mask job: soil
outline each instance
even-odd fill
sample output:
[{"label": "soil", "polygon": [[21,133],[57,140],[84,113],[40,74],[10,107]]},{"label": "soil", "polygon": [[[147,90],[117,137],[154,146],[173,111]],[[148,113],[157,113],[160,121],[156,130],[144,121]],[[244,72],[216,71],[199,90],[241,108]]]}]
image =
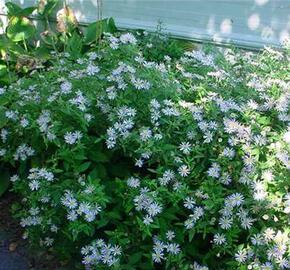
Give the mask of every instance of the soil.
[{"label": "soil", "polygon": [[0,197],[0,270],[65,270],[56,259],[52,255],[38,252],[34,251],[30,249],[28,243],[22,238],[23,232],[23,228],[19,225],[18,221],[13,218],[10,210],[12,203],[19,200],[19,199],[15,194],[10,192],[5,192],[7,193]]}]

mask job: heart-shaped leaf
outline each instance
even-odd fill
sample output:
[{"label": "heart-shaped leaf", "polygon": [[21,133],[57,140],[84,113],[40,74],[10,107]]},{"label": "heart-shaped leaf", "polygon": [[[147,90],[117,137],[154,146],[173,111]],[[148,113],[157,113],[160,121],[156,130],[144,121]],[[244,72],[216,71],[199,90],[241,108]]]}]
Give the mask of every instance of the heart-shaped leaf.
[{"label": "heart-shaped leaf", "polygon": [[6,31],[8,38],[14,42],[18,42],[30,38],[34,35],[36,30],[34,26],[27,17],[12,17],[9,21]]}]

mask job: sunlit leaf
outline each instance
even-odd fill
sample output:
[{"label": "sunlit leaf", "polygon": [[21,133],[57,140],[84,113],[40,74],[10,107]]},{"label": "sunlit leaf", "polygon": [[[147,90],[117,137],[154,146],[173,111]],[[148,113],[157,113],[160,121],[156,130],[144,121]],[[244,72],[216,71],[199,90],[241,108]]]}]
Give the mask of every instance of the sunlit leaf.
[{"label": "sunlit leaf", "polygon": [[6,31],[8,38],[12,40],[10,41],[17,42],[22,41],[26,39],[30,38],[34,35],[36,30],[34,26],[30,21],[30,20],[25,17],[12,17],[9,21]]}]

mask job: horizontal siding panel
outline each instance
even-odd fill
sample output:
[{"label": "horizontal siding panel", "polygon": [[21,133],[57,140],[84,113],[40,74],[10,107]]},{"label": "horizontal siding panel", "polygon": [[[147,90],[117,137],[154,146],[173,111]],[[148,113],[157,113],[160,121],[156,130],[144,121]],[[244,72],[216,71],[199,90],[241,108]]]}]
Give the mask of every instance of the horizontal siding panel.
[{"label": "horizontal siding panel", "polygon": [[[259,47],[266,45],[270,45],[279,46],[282,40],[290,36],[290,0],[174,0],[103,0],[102,5],[102,17],[114,17],[118,26],[124,28],[141,28],[149,30],[155,30],[159,20],[161,21],[165,30],[175,36],[185,38],[196,40],[206,40],[221,43],[236,43],[237,45]],[[98,19],[98,7],[97,0],[68,0],[68,2],[75,11],[80,22],[89,23]],[[24,5],[30,5],[35,1],[29,0],[14,0]]]}]

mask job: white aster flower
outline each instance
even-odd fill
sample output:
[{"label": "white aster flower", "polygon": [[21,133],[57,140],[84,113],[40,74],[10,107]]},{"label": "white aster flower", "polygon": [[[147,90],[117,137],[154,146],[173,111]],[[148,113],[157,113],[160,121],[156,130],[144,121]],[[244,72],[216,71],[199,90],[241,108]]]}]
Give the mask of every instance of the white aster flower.
[{"label": "white aster flower", "polygon": [[81,139],[83,135],[82,134],[80,131],[77,131],[73,132],[67,132],[64,136],[65,142],[68,144],[72,144],[70,145],[74,144]]},{"label": "white aster flower", "polygon": [[178,169],[178,173],[181,175],[179,176],[186,177],[190,174],[190,168],[189,170],[188,166],[184,165],[181,165]]},{"label": "white aster flower", "polygon": [[131,33],[124,33],[126,34],[122,34],[119,39],[120,39],[120,42],[124,44],[130,44],[134,45],[138,42],[137,41],[133,34]]},{"label": "white aster flower", "polygon": [[226,238],[224,234],[220,233],[216,233],[214,236],[213,240],[216,245],[222,245],[226,242]]},{"label": "white aster flower", "polygon": [[245,263],[247,259],[247,251],[245,249],[241,249],[243,250],[239,250],[236,254],[235,252],[235,260],[240,263]]},{"label": "white aster flower", "polygon": [[191,144],[188,142],[183,142],[179,145],[179,149],[185,154],[188,155],[191,151]]},{"label": "white aster flower", "polygon": [[136,188],[140,186],[140,181],[139,179],[134,177],[130,177],[127,181],[127,185],[132,188]]},{"label": "white aster flower", "polygon": [[175,233],[173,231],[169,230],[166,232],[166,238],[170,241],[174,239],[175,237]]}]

